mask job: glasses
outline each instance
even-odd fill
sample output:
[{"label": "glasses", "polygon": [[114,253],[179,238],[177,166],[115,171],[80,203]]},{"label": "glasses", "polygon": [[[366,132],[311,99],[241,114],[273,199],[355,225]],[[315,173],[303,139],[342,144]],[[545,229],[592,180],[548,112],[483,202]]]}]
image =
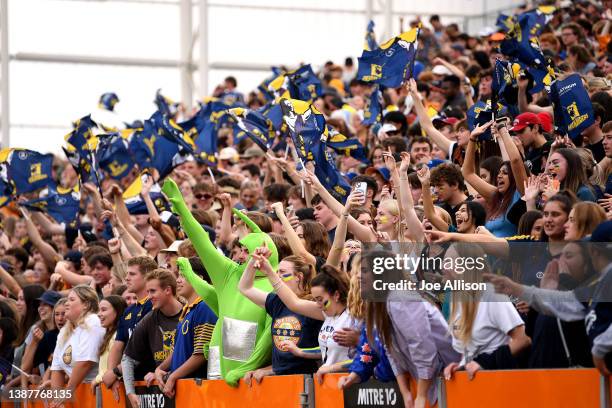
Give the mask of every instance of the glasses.
[{"label": "glasses", "polygon": [[195,194],[194,197],[199,200],[207,200],[212,198],[212,195],[210,194]]}]

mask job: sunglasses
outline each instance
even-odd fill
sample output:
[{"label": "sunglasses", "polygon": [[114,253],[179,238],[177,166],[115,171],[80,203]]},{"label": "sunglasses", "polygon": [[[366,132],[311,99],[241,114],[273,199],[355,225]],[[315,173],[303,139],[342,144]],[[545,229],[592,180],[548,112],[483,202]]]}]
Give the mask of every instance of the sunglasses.
[{"label": "sunglasses", "polygon": [[210,194],[195,194],[194,197],[199,200],[207,200],[212,198],[213,196]]}]

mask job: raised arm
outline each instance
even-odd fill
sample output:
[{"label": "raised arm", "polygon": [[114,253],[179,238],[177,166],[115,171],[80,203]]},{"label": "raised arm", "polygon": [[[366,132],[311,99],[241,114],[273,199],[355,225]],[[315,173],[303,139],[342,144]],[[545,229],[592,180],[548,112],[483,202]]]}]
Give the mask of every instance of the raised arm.
[{"label": "raised arm", "polygon": [[64,234],[65,230],[62,226],[52,221],[41,212],[34,212],[30,214],[35,221],[40,225],[46,233],[51,234]]},{"label": "raised arm", "polygon": [[346,239],[347,225],[351,209],[358,206],[365,201],[365,196],[359,191],[353,191],[347,198],[344,210],[337,225],[333,243],[329,252],[326,263],[335,267],[340,268],[341,259]]},{"label": "raised arm", "polygon": [[291,290],[273,270],[268,260],[264,258],[260,265],[263,272],[265,272],[275,291],[285,305],[293,312],[318,320],[324,320],[324,316],[317,303],[312,301],[301,299]]},{"label": "raised arm", "polygon": [[431,194],[430,187],[430,172],[428,166],[423,166],[416,172],[422,187],[422,198],[425,216],[437,230],[443,231],[447,231],[449,226],[435,211],[435,208]]},{"label": "raised arm", "polygon": [[[344,206],[332,196],[329,192],[320,182],[313,172],[308,171],[304,178],[306,184],[312,185],[313,189],[319,194],[324,202],[332,211],[336,216],[340,217],[344,209]],[[373,242],[377,241],[377,238],[369,227],[362,225],[355,219],[351,216],[349,216],[347,222],[348,231],[352,233],[355,237],[357,239],[363,242]]]},{"label": "raised arm", "polygon": [[254,279],[255,275],[255,265],[257,261],[255,257],[251,257],[249,262],[242,275],[238,285],[238,288],[242,294],[250,300],[257,305],[261,307],[265,307],[265,304],[268,293],[265,292],[253,286]]},{"label": "raised arm", "polygon": [[514,176],[517,190],[519,191],[522,196],[525,192],[524,186],[527,179],[527,173],[520,153],[517,147],[512,140],[512,139],[505,124],[499,125],[499,126],[497,131],[508,154],[508,156]]},{"label": "raised arm", "polygon": [[[407,171],[410,166],[410,156],[408,152],[401,152],[401,159],[402,159],[399,171],[399,182],[400,202],[403,203],[403,216],[407,227],[416,242],[424,242],[425,238],[422,225],[415,211],[411,190],[407,175]],[[400,236],[400,240],[404,239]]]},{"label": "raised arm", "polygon": [[300,255],[308,263],[316,266],[316,258],[311,253],[307,251],[296,232],[294,230],[284,212],[282,203],[278,202],[271,205],[283,227],[284,236],[287,238],[289,245],[294,255]]},{"label": "raised arm", "polygon": [[449,152],[451,144],[451,141],[435,128],[421,100],[421,97],[418,91],[416,82],[414,79],[410,79],[408,85],[410,94],[413,100],[415,109],[418,117],[420,126],[438,147],[445,152]]},{"label": "raised arm", "polygon": [[67,283],[74,287],[80,284],[84,284],[89,285],[93,280],[92,276],[83,275],[75,273],[69,270],[68,265],[66,261],[61,261],[56,264],[55,273],[60,274],[63,280]]},{"label": "raised arm", "polygon": [[442,65],[449,69],[453,75],[459,77],[460,81],[464,82],[466,77],[465,73],[458,67],[442,58],[438,57],[437,57],[433,59],[433,64],[436,65]]},{"label": "raised arm", "polygon": [[496,187],[486,182],[476,173],[475,164],[475,156],[476,152],[475,145],[478,141],[478,137],[489,127],[494,123],[492,121],[477,127],[472,131],[466,151],[465,159],[462,167],[462,171],[465,179],[472,187],[488,201],[492,199],[497,191]]},{"label": "raised arm", "polygon": [[547,112],[554,116],[554,111],[552,106],[546,107],[541,107],[537,105],[533,104],[529,104],[527,98],[527,87],[529,82],[527,77],[519,77],[517,81],[518,83],[518,100],[519,110],[522,112],[531,112],[536,113]]},{"label": "raised arm", "polygon": [[136,242],[142,242],[144,238],[143,234],[132,224],[129,212],[125,203],[123,199],[121,191],[119,187],[115,185],[116,186],[111,187],[110,193],[113,200],[114,206],[114,210],[120,223],[123,225],[127,233],[128,233],[133,237]]},{"label": "raised arm", "polygon": [[174,212],[179,215],[180,220],[182,227],[193,244],[216,289],[221,289],[224,285],[226,275],[235,265],[235,263],[217,251],[208,234],[193,216],[188,208],[176,183],[172,179],[167,178],[163,186],[163,191],[166,195],[171,203]]},{"label": "raised arm", "polygon": [[228,247],[231,243],[235,237],[232,231],[232,214],[231,197],[229,193],[221,193],[218,197],[223,207],[223,210],[221,218],[221,225],[219,237],[219,245],[224,245],[222,246]]},{"label": "raised arm", "polygon": [[0,280],[8,289],[10,293],[17,297],[19,292],[21,288],[17,281],[0,265]]},{"label": "raised arm", "polygon": [[26,223],[29,238],[41,254],[46,263],[50,268],[54,267],[57,262],[62,259],[62,258],[53,247],[43,240],[37,228],[34,224],[27,209],[21,207],[21,211]]}]

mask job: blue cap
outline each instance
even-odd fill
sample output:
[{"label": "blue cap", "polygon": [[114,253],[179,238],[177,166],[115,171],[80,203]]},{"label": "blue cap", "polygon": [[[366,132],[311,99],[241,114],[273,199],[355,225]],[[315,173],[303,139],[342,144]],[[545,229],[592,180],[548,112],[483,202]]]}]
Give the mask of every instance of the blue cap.
[{"label": "blue cap", "polygon": [[431,159],[427,164],[430,169],[435,167],[441,164],[445,163],[445,160],[437,159]]},{"label": "blue cap", "polygon": [[44,292],[40,298],[37,299],[41,301],[41,302],[51,306],[54,307],[58,301],[62,298],[61,294],[55,291],[49,290]]},{"label": "blue cap", "polygon": [[371,175],[375,173],[377,173],[381,175],[385,181],[389,181],[390,179],[390,170],[385,167],[370,167],[366,169],[366,175]]}]

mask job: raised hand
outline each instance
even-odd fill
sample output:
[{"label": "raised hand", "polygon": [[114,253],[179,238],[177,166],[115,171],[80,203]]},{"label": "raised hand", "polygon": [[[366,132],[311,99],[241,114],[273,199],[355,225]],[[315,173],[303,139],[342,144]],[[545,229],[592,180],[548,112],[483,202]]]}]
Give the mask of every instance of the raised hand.
[{"label": "raised hand", "polygon": [[407,151],[402,151],[400,154],[401,161],[399,169],[401,175],[402,175],[406,174],[411,165],[411,158],[410,153],[406,152]]},{"label": "raised hand", "polygon": [[421,168],[417,170],[417,176],[422,186],[429,186],[430,182],[430,171],[428,166],[422,166]]},{"label": "raised hand", "polygon": [[485,123],[485,124],[478,126],[472,131],[470,135],[470,139],[475,139],[479,137],[480,135],[484,134],[487,129],[491,127],[494,122],[493,120],[490,121]]}]

